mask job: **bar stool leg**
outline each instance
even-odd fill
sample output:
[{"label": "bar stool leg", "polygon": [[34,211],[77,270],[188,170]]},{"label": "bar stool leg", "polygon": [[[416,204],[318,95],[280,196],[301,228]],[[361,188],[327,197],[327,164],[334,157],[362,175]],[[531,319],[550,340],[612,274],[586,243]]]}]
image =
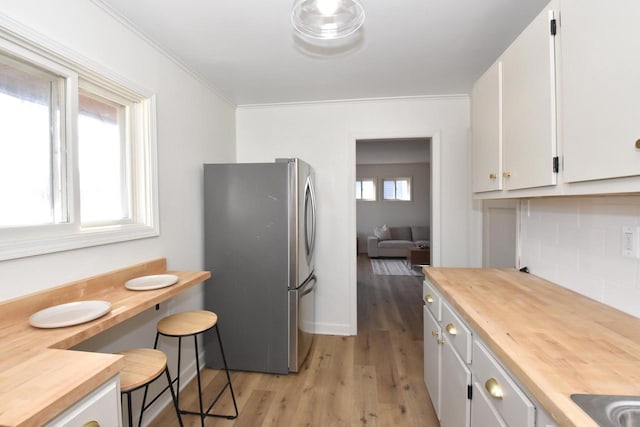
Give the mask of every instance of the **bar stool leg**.
[{"label": "bar stool leg", "polygon": [[165,372],[169,386],[170,391],[175,410],[177,415],[180,427],[183,427],[183,424],[180,412],[176,394],[175,395],[174,390],[172,384],[172,380],[169,372],[168,367],[165,367]]},{"label": "bar stool leg", "polygon": [[198,349],[197,340],[197,335],[193,335],[194,339],[194,344],[196,364],[197,376],[198,391],[199,401],[200,416],[201,420],[201,426],[204,427],[204,424],[206,415],[203,410],[203,402],[202,393],[201,380]]},{"label": "bar stool leg", "polygon": [[[166,365],[164,372],[166,376],[168,382],[168,386],[159,394],[162,394],[168,387],[171,393],[172,401],[173,405],[177,415],[180,427],[183,427],[183,423],[181,417],[175,392],[174,391],[172,382],[169,371]],[[160,395],[157,396],[153,401],[146,405],[146,399],[147,397],[149,384],[144,385],[144,392],[139,419],[138,426],[142,426],[143,415],[146,410],[150,406],[155,402]],[[129,412],[129,426],[132,427],[131,412],[131,399],[130,395],[133,390],[127,393]]]},{"label": "bar stool leg", "polygon": [[149,384],[146,384],[144,388],[144,392],[142,404],[140,413],[138,427],[142,426],[142,420],[145,409],[146,400],[148,391]]},{"label": "bar stool leg", "polygon": [[[218,327],[216,324],[215,328],[220,346],[227,379],[227,383],[220,391],[206,411],[204,411],[203,402],[201,373],[199,367],[199,357],[197,339],[197,335],[193,335],[194,339],[194,345],[197,371],[196,373],[198,389],[199,405],[199,413],[181,410],[181,413],[186,414],[199,415],[201,419],[201,426],[204,427],[205,420],[207,416],[231,419],[237,418],[238,414],[237,404],[231,381],[230,374],[226,362]],[[231,415],[211,414],[210,412],[224,392],[228,385],[230,389],[231,395],[234,406],[235,415]]]},{"label": "bar stool leg", "polygon": [[129,427],[133,427],[132,407],[131,397],[131,393],[129,392],[126,393],[127,398],[128,412],[128,423]]},{"label": "bar stool leg", "polygon": [[235,411],[235,417],[227,417],[230,419],[235,419],[238,415],[238,410],[236,401],[235,396],[232,385],[229,371],[224,353],[222,342],[218,325],[216,323],[215,327],[222,357],[225,369],[227,380],[230,390]]},{"label": "bar stool leg", "polygon": [[[203,311],[185,313],[187,317],[183,318],[184,314],[174,314],[163,319],[159,322],[154,345],[157,349],[160,334],[169,337],[178,338],[178,369],[174,378],[169,384],[177,383],[176,398],[176,404],[180,414],[198,415],[201,420],[201,426],[204,427],[206,417],[215,417],[224,418],[232,420],[238,417],[239,413],[229,370],[223,348],[219,329],[217,325],[217,316],[215,313]],[[217,339],[219,344],[224,365],[227,382],[221,389],[206,411],[204,409],[204,399],[202,387],[202,377],[200,369],[199,350],[198,345],[197,336],[215,327],[216,329]],[[195,412],[181,409],[179,403],[182,350],[182,338],[193,336],[194,340],[194,345],[198,394],[199,411]],[[222,395],[228,386],[230,390],[235,412],[233,415],[213,414],[211,411]],[[183,326],[187,320],[193,328],[190,332],[186,332],[184,327],[176,329],[172,323],[177,321],[181,321]]]},{"label": "bar stool leg", "polygon": [[178,342],[178,354],[177,369],[176,376],[177,386],[176,391],[178,406],[179,404],[180,385],[181,361],[181,355],[182,337],[179,337]]}]

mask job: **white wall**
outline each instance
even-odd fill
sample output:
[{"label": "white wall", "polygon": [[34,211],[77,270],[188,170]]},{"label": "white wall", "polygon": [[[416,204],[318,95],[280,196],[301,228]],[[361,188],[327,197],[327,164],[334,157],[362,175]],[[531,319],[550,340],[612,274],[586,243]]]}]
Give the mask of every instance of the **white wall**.
[{"label": "white wall", "polygon": [[532,273],[640,318],[640,259],[621,256],[621,232],[623,226],[640,226],[640,196],[553,198],[544,198],[521,201],[521,265],[529,267]]},{"label": "white wall", "polygon": [[431,159],[431,140],[424,138],[419,139],[388,139],[366,140],[359,140],[356,145],[356,164],[360,165],[367,164],[393,164],[416,163],[430,163]]},{"label": "white wall", "polygon": [[[203,162],[235,161],[235,107],[229,104],[92,2],[84,0],[61,0],[53,2],[34,0],[3,0],[1,12],[10,18],[72,51],[157,94],[158,152],[160,223],[160,237],[0,262],[0,300],[5,300],[158,257],[167,257],[169,269],[184,270],[203,270],[203,236],[201,166]],[[202,290],[200,285],[163,305],[160,312],[147,312],[92,340],[86,346],[103,351],[115,351],[127,347],[152,346],[157,320],[168,312],[202,307]]]},{"label": "white wall", "polygon": [[317,330],[322,333],[351,334],[356,333],[355,246],[355,207],[354,192],[355,168],[355,139],[421,137],[435,136],[434,144],[440,143],[440,158],[432,161],[441,163],[439,180],[442,184],[440,265],[447,266],[479,265],[481,254],[468,254],[467,236],[479,234],[481,230],[468,231],[468,224],[476,224],[468,218],[480,213],[472,211],[467,164],[468,160],[469,99],[465,95],[460,97],[418,98],[238,107],[237,113],[237,160],[244,162],[270,161],[278,157],[298,157],[311,163],[316,173],[316,186],[319,210],[316,268],[319,279],[317,306]]},{"label": "white wall", "polygon": [[[356,175],[357,179],[372,178],[377,179],[377,201],[356,201],[357,217],[358,251],[367,253],[367,236],[372,236],[374,228],[386,224],[390,226],[430,226],[430,192],[431,188],[430,167],[429,163],[412,163],[410,164],[400,164],[366,165],[358,164],[356,168]],[[412,201],[382,201],[382,178],[407,177],[411,178],[411,185]]]}]

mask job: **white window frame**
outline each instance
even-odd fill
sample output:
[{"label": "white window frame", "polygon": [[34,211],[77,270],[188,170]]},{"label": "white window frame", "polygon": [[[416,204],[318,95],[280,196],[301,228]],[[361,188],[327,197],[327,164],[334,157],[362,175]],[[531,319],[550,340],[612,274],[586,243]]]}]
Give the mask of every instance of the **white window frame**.
[{"label": "white window frame", "polygon": [[[5,228],[0,229],[0,260],[4,260],[158,236],[159,226],[156,125],[156,99],[152,92],[128,81],[115,73],[5,17],[0,16],[0,52],[8,53],[23,60],[52,71],[65,78],[65,122],[60,124],[64,127],[66,157],[62,163],[63,177],[66,181],[66,192],[69,223],[61,224]],[[79,216],[80,210],[77,153],[77,135],[78,91],[79,87],[108,98],[116,95],[118,100],[128,100],[132,120],[128,130],[132,139],[130,157],[131,197],[132,203],[129,220],[97,224],[81,224]]]},{"label": "white window frame", "polygon": [[377,201],[377,195],[378,191],[377,184],[377,178],[357,178],[356,180],[356,184],[357,186],[359,182],[360,183],[361,195],[362,193],[362,183],[366,181],[368,182],[372,182],[374,187],[374,199],[357,198],[357,195],[355,199],[359,202],[373,202]]},{"label": "white window frame", "polygon": [[[412,195],[413,191],[412,178],[410,177],[390,177],[388,178],[383,178],[381,188],[381,200],[387,202],[411,202],[413,199]],[[409,189],[409,200],[395,198],[395,187],[398,181],[408,181]],[[394,181],[394,198],[385,198],[384,190],[384,186],[386,181]]]}]

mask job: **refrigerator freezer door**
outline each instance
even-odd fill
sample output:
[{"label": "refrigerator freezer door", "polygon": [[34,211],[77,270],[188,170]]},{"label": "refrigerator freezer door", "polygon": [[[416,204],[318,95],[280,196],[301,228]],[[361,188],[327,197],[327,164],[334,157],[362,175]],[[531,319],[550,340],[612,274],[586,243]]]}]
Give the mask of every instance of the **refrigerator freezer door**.
[{"label": "refrigerator freezer door", "polygon": [[305,283],[300,287],[294,290],[289,291],[290,299],[290,341],[289,345],[290,351],[289,370],[292,372],[298,372],[308,355],[312,344],[315,324],[315,303],[316,281],[315,275],[311,275]]},{"label": "refrigerator freezer door", "polygon": [[[226,359],[231,369],[286,374],[289,370],[289,297],[287,288],[289,281],[288,169],[287,164],[270,163],[266,164],[217,164],[204,166],[205,266],[213,275],[205,284],[205,308],[218,314]],[[218,368],[222,365],[216,335],[205,333],[205,351],[207,366]]]}]

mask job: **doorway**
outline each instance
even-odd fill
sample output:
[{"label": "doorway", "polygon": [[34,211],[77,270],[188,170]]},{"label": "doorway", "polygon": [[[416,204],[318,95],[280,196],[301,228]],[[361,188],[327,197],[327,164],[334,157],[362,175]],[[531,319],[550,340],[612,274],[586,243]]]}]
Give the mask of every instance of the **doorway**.
[{"label": "doorway", "polygon": [[403,139],[360,139],[356,141],[356,206],[357,254],[367,254],[367,238],[372,236],[375,228],[385,225],[392,227],[406,227],[419,226],[431,229],[431,138],[405,138]]},{"label": "doorway", "polygon": [[[356,149],[359,141],[386,143],[391,145],[395,141],[421,140],[428,142],[429,150],[429,190],[428,217],[423,220],[429,224],[430,244],[430,253],[431,265],[440,266],[441,247],[440,236],[441,232],[440,225],[440,133],[436,131],[426,131],[385,132],[351,135],[350,140],[351,144],[349,152],[349,166],[350,182],[356,183]],[[352,329],[349,333],[357,334],[357,263],[358,253],[364,250],[366,244],[363,238],[373,231],[358,232],[357,208],[355,184],[349,192],[350,198],[348,216],[348,228],[351,235],[358,238],[350,239],[354,246],[349,252],[351,258],[349,269],[349,287],[348,294]]]}]

